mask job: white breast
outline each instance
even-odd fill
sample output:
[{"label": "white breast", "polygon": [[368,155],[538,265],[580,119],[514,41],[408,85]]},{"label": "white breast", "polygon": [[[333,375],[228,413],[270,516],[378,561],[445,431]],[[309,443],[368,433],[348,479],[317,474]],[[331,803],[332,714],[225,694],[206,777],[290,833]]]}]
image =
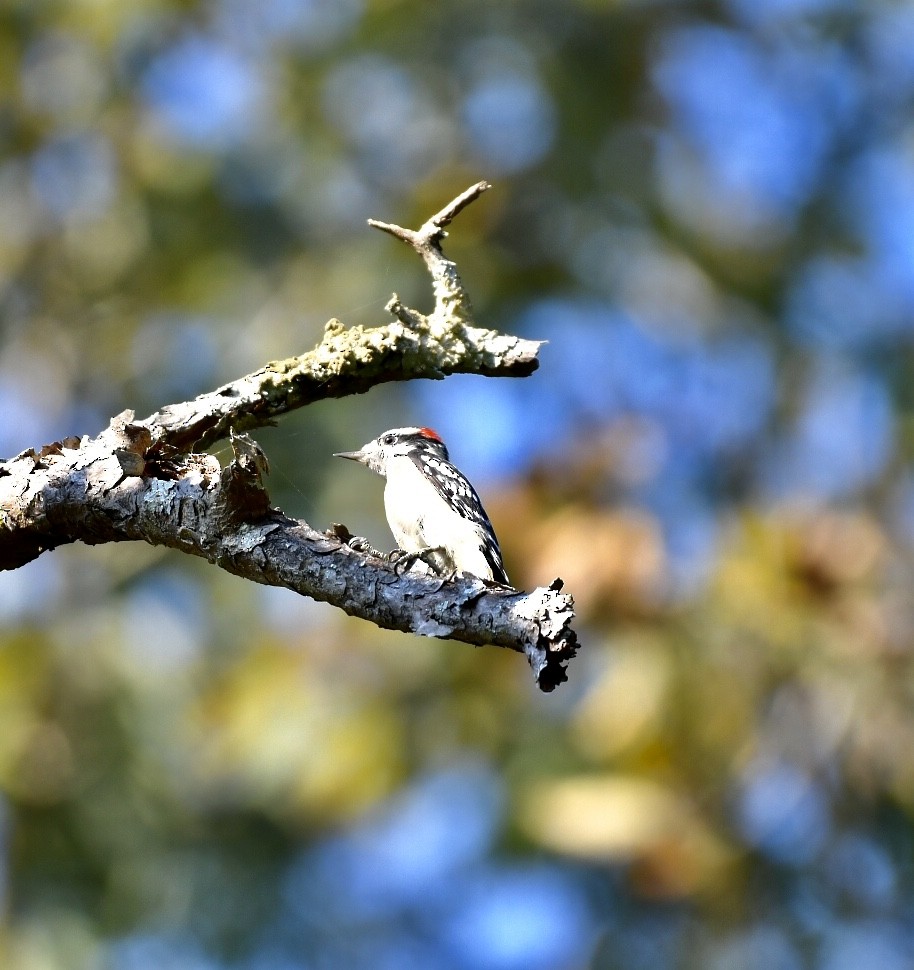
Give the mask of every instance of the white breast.
[{"label": "white breast", "polygon": [[492,570],[481,549],[480,533],[475,525],[452,509],[409,457],[404,456],[390,460],[387,467],[387,482],[384,493],[386,514],[390,528],[399,547],[407,552],[418,552],[428,548],[444,548],[454,570],[492,579]]},{"label": "white breast", "polygon": [[405,456],[391,459],[387,465],[387,481],[384,494],[385,510],[390,528],[399,547],[407,552],[417,552],[429,547],[430,543],[424,539],[424,523],[434,512],[435,506],[443,504],[436,491],[410,458]]}]

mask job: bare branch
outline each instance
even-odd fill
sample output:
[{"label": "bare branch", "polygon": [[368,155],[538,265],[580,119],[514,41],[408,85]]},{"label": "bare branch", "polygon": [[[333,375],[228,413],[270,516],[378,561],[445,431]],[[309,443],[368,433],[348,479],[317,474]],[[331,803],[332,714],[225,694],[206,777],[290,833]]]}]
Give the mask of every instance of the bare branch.
[{"label": "bare branch", "polygon": [[205,448],[228,436],[229,429],[246,430],[272,424],[278,416],[317,401],[363,393],[382,383],[422,378],[439,379],[453,373],[474,373],[489,376],[527,376],[538,367],[539,342],[457,324],[447,328],[429,326],[428,318],[402,305],[396,297],[387,307],[400,319],[379,328],[345,327],[337,320],[328,321],[322,340],[314,349],[298,357],[268,363],[257,371],[189,401],[169,405],[140,422],[166,443],[178,449]]},{"label": "bare branch", "polygon": [[459,195],[435,215],[430,218],[427,223],[442,228],[446,226],[468,205],[475,200],[484,192],[491,188],[491,184],[487,181],[483,180],[470,187]]},{"label": "bare branch", "polygon": [[480,181],[463,192],[427,221],[416,232],[396,225],[369,219],[368,224],[400,239],[412,247],[422,258],[432,278],[435,298],[435,310],[426,320],[431,330],[446,329],[455,323],[469,322],[472,318],[471,302],[459,276],[454,262],[444,256],[440,242],[448,234],[443,230],[461,211],[492,186],[486,181]]},{"label": "bare branch", "polygon": [[[561,592],[561,582],[527,593],[493,588],[476,579],[446,582],[419,575],[398,575],[385,560],[357,552],[345,543],[345,528],[324,534],[271,508],[262,480],[268,466],[257,444],[237,432],[272,423],[279,415],[317,400],[363,392],[379,383],[463,372],[494,376],[525,376],[536,370],[539,344],[473,325],[471,305],[455,266],[440,250],[445,225],[489,187],[483,181],[462,193],[415,232],[387,224],[371,223],[408,242],[423,258],[432,277],[436,305],[429,316],[404,305],[395,294],[387,307],[396,320],[379,328],[347,328],[331,319],[318,346],[303,355],[273,363],[192,401],[173,404],[138,422],[131,411],[117,416],[97,438],[69,439],[0,463],[0,569],[13,569],[64,543],[140,540],[204,557],[221,568],[260,583],[283,586],[389,628],[480,644],[489,643],[524,652],[542,689],[550,690],[565,679],[565,665],[577,650],[572,599]],[[230,436],[236,457],[224,470],[212,455],[189,452]]]},{"label": "bare branch", "polygon": [[310,352],[273,363],[191,401],[168,405],[139,423],[151,429],[157,438],[178,449],[207,447],[227,436],[230,428],[242,431],[270,424],[280,415],[319,400],[363,393],[377,384],[421,378],[440,379],[453,373],[472,373],[487,376],[525,377],[537,369],[540,343],[473,326],[471,303],[453,263],[441,251],[442,228],[490,186],[482,181],[463,192],[415,232],[369,219],[369,223],[407,241],[424,260],[432,277],[436,305],[429,316],[404,305],[395,294],[386,307],[396,321],[376,328],[355,327],[348,329],[336,318],[327,323],[322,341]]},{"label": "bare branch", "polygon": [[[547,692],[566,679],[564,666],[577,649],[572,600],[555,585],[525,593],[488,586],[479,580],[461,579],[448,582],[418,574],[398,574],[388,562],[356,552],[345,543],[345,530],[323,533],[271,509],[262,478],[266,463],[257,445],[244,436],[232,436],[235,457],[223,470],[213,455],[192,454],[155,468],[143,455],[146,428],[131,422],[129,413],[118,417],[98,438],[46,449],[43,457],[29,451],[3,464],[0,480],[0,569],[16,568],[47,550],[79,540],[89,544],[139,539],[199,556],[232,573],[262,584],[281,586],[333,605],[385,628],[509,648],[526,654],[539,686]],[[142,473],[125,474],[125,465]]]}]

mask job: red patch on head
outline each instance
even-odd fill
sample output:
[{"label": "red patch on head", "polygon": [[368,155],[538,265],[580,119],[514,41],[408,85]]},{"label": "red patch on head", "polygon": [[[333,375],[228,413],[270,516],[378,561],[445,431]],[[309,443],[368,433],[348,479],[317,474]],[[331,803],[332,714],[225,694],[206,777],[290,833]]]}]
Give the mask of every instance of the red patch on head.
[{"label": "red patch on head", "polygon": [[427,427],[421,427],[419,432],[422,436],[440,443],[443,444],[443,440],[435,430]]}]

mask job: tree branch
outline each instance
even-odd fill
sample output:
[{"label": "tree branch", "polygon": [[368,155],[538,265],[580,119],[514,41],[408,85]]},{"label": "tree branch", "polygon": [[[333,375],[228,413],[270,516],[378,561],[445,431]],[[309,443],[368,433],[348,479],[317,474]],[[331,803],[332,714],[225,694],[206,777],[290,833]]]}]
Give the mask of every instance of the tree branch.
[{"label": "tree branch", "polygon": [[518,377],[527,376],[537,369],[540,343],[474,326],[470,301],[454,264],[439,248],[444,226],[490,186],[484,181],[468,189],[415,232],[370,219],[368,223],[407,241],[424,260],[432,278],[435,305],[428,316],[401,303],[396,293],[386,307],[397,319],[381,327],[346,327],[336,318],[327,322],[322,341],[304,355],[270,363],[252,373],[190,401],[169,405],[139,423],[152,429],[156,439],[178,449],[204,448],[228,436],[230,427],[239,432],[272,423],[280,415],[319,400],[362,393],[379,384],[421,378],[440,379],[455,373]]},{"label": "tree branch", "polygon": [[[565,665],[577,650],[572,597],[562,594],[560,581],[528,593],[492,587],[477,579],[441,580],[413,573],[401,575],[386,561],[350,549],[345,526],[322,533],[271,508],[263,480],[268,465],[257,444],[236,431],[267,424],[283,413],[316,400],[363,392],[381,382],[468,372],[500,376],[522,376],[536,369],[539,343],[472,326],[470,302],[454,265],[440,250],[443,227],[489,186],[478,182],[414,232],[385,224],[371,223],[409,242],[425,260],[435,287],[435,309],[427,316],[402,305],[395,296],[389,307],[399,320],[382,327],[345,329],[336,319],[328,322],[323,339],[311,352],[266,367],[192,401],[170,405],[140,422],[124,411],[97,438],[69,439],[0,463],[0,569],[13,569],[62,544],[141,540],[200,556],[226,570],[256,582],[286,587],[384,627],[478,644],[493,644],[524,652],[543,691],[566,680]],[[215,456],[188,451],[230,436],[235,457],[223,470]]]}]

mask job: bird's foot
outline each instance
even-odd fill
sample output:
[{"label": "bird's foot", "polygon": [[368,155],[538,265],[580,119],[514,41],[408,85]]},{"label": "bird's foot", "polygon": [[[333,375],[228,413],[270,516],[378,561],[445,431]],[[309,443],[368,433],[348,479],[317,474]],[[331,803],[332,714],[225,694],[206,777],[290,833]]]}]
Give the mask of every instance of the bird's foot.
[{"label": "bird's foot", "polygon": [[423,563],[431,573],[447,581],[452,580],[457,573],[447,567],[447,557],[443,547],[431,547],[415,552],[407,552],[399,548],[392,551],[387,558],[394,564],[396,574],[401,575],[410,570],[418,562]]}]

